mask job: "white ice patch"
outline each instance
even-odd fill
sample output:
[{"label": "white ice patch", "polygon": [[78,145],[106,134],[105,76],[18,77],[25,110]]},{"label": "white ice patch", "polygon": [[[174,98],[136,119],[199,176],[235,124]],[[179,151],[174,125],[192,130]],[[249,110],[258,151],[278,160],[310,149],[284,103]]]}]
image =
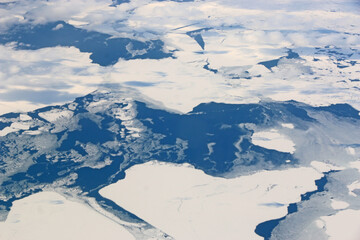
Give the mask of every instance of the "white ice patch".
[{"label": "white ice patch", "polygon": [[28,130],[30,128],[31,124],[31,122],[14,122],[8,127],[6,127],[0,131],[0,136],[5,136],[10,133],[19,131],[20,130]]},{"label": "white ice patch", "polygon": [[54,109],[46,112],[43,112],[39,113],[39,116],[50,122],[54,122],[63,119],[68,119],[72,117],[74,112],[62,109]]},{"label": "white ice patch", "polygon": [[[189,112],[197,105],[204,102],[216,101],[219,102],[235,102],[234,97],[226,94],[226,92],[229,87],[225,85],[222,77],[204,69],[203,66],[204,62],[195,62],[190,64],[179,59],[173,59],[167,58],[165,59],[155,60],[145,59],[143,60],[139,59],[127,61],[121,60],[113,66],[111,76],[110,83],[118,83],[135,88],[144,95],[164,104],[165,107],[185,113]],[[138,70],[141,65],[141,71]],[[259,100],[256,98],[255,102]],[[136,83],[140,83],[138,86]]]},{"label": "white ice patch", "polygon": [[352,155],[356,155],[356,150],[355,149],[351,147],[347,147],[346,150],[348,153],[348,154]]},{"label": "white ice patch", "polygon": [[285,152],[294,153],[295,151],[295,145],[291,139],[290,139],[286,136],[282,134],[278,133],[278,131],[274,129],[273,129],[269,131],[265,131],[255,132],[252,136],[252,143],[259,146],[269,149],[273,149],[281,152]]},{"label": "white ice patch", "polygon": [[[45,104],[33,103],[26,101],[0,101],[0,115],[11,112],[22,112],[31,111],[45,106]],[[1,72],[0,75],[1,77]],[[1,49],[0,51],[1,53]]]},{"label": "white ice patch", "polygon": [[69,201],[60,195],[54,192],[41,192],[14,202],[11,210],[6,221],[0,223],[0,239],[5,240],[31,240],[50,239],[54,240],[75,239],[81,239],[94,240],[103,239],[116,240],[120,239],[129,240],[135,239],[125,228],[106,217],[98,213],[89,207],[76,202]]},{"label": "white ice patch", "polygon": [[360,159],[359,161],[355,161],[350,163],[350,167],[353,168],[354,168],[358,170],[360,173]]},{"label": "white ice patch", "polygon": [[94,113],[102,111],[110,107],[108,106],[114,103],[113,102],[106,99],[100,99],[102,100],[90,102],[88,106],[87,105],[87,110],[92,113]]},{"label": "white ice patch", "polygon": [[[0,10],[2,18],[0,29],[6,32],[14,23],[32,22],[36,24],[62,20],[78,28],[106,33],[114,37],[135,37],[144,40],[161,38],[164,42],[164,49],[173,49],[175,58],[155,59],[120,60],[115,66],[104,67],[91,63],[90,53],[81,52],[74,47],[52,47],[35,50],[16,50],[10,45],[0,46],[0,86],[4,94],[10,89],[45,90],[61,91],[64,99],[59,99],[58,103],[68,101],[67,95],[80,96],[94,91],[100,83],[121,83],[140,81],[149,86],[135,86],[141,93],[160,101],[167,107],[186,113],[199,103],[212,101],[234,103],[254,103],[263,98],[270,98],[276,100],[296,100],[315,105],[326,105],[339,102],[349,103],[358,108],[360,101],[359,84],[348,79],[359,79],[359,55],[356,51],[346,52],[352,49],[357,50],[360,43],[360,38],[357,34],[360,24],[356,1],[329,2],[319,1],[234,1],[205,1],[184,2],[164,1],[160,2],[146,1],[133,1],[113,7],[106,1],[85,0],[69,1],[54,0],[51,4],[39,0],[35,0],[27,3],[12,4]],[[43,104],[17,99],[0,99],[0,113],[34,109]],[[283,58],[270,70],[258,62],[275,60],[285,56],[289,47],[299,54],[300,58],[291,59]],[[201,32],[205,44],[205,51],[185,32],[203,28],[209,28]],[[340,56],[347,56],[345,60],[326,52],[320,52],[326,45],[329,50],[334,47]],[[208,63],[213,72],[203,68]],[[144,53],[130,50],[134,55]],[[61,23],[54,28],[61,31]],[[339,69],[338,63],[346,67]],[[348,60],[353,60],[355,64],[350,64]]]},{"label": "white ice patch", "polygon": [[36,130],[32,131],[24,131],[24,134],[33,135],[38,135],[42,133],[42,131]]},{"label": "white ice patch", "polygon": [[325,222],[323,220],[319,219],[315,221],[316,226],[321,229],[325,227]]},{"label": "white ice patch", "polygon": [[344,209],[348,207],[349,205],[349,203],[342,201],[332,199],[331,202],[331,207],[336,210]]},{"label": "white ice patch", "polygon": [[325,223],[326,232],[329,236],[329,240],[358,240],[360,235],[360,210],[347,209],[339,212],[335,215],[320,217]]},{"label": "white ice patch", "polygon": [[[122,121],[122,125],[129,131],[131,137],[135,137],[136,138],[140,137],[140,132],[142,132],[142,129],[138,127],[142,124],[137,120],[136,121],[136,116],[137,114],[132,102],[131,99],[124,99],[123,101],[128,105],[124,106],[126,107],[114,108],[112,110],[115,116],[115,118],[119,119]],[[123,131],[122,134],[121,132],[122,137],[126,135]]]},{"label": "white ice patch", "polygon": [[55,31],[60,29],[64,27],[64,25],[63,24],[59,24],[55,26],[52,30],[54,30]]},{"label": "white ice patch", "polygon": [[358,195],[353,192],[353,191],[358,189],[359,191],[360,189],[360,181],[354,181],[354,182],[347,186],[349,191],[349,195],[356,197]]},{"label": "white ice patch", "polygon": [[313,161],[310,163],[313,168],[320,172],[325,173],[323,172],[328,172],[332,170],[340,170],[344,169],[343,167],[339,167],[329,164],[322,162],[317,161]]},{"label": "white ice patch", "polygon": [[213,147],[217,144],[213,142],[210,143],[208,143],[207,146],[209,151],[208,155],[211,155],[214,151]]},{"label": "white ice patch", "polygon": [[19,117],[21,121],[28,121],[33,119],[29,116],[30,115],[25,114],[20,114],[20,117]]},{"label": "white ice patch", "polygon": [[[97,89],[97,84],[101,83],[103,70],[94,64],[89,60],[89,53],[82,53],[77,49],[73,47],[57,47],[45,48],[31,51],[25,50],[16,50],[9,46],[0,46],[0,62],[3,66],[0,70],[0,80],[1,94],[12,93],[11,98],[0,98],[0,114],[11,112],[25,112],[40,108],[50,104],[61,104],[69,101],[71,96],[82,96]],[[34,101],[26,95],[22,95],[22,91],[33,92],[34,95],[48,91],[58,94],[59,98],[54,99],[45,97],[39,101]]]},{"label": "white ice patch", "polygon": [[71,25],[80,27],[78,26],[80,26],[88,24],[87,22],[83,21],[74,20],[70,20],[67,22]]},{"label": "white ice patch", "polygon": [[154,161],[134,166],[127,170],[125,179],[99,190],[101,195],[113,201],[178,240],[225,239],[263,239],[253,232],[258,224],[265,221],[281,217],[287,214],[287,204],[300,201],[300,194],[316,189],[315,180],[321,177],[320,173],[311,168],[295,168],[282,171],[264,171],[248,176],[244,176],[232,179],[219,178],[210,176],[199,170],[195,169],[188,164],[178,165]]},{"label": "white ice patch", "polygon": [[282,123],[281,126],[285,128],[294,129],[294,125],[290,123]]}]

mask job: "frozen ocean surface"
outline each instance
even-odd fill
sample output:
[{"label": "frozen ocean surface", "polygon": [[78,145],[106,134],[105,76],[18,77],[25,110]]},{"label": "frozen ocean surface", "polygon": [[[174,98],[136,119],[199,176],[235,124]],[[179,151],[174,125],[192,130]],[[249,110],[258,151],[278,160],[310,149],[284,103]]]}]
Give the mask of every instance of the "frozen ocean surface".
[{"label": "frozen ocean surface", "polygon": [[311,239],[359,239],[360,199],[360,90],[360,3],[354,0],[316,1],[248,1],[220,0],[198,1],[112,0],[44,1],[1,0],[0,8],[0,239],[10,240],[35,239],[111,239],[119,237],[123,239],[264,239],[268,240]]}]

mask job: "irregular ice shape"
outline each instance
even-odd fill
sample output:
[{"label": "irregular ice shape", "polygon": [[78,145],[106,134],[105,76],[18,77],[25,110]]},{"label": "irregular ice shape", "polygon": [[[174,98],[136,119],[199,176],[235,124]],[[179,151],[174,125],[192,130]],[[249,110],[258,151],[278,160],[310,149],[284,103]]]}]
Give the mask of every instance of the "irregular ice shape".
[{"label": "irregular ice shape", "polygon": [[265,148],[272,149],[283,152],[287,152],[294,153],[295,151],[295,145],[292,140],[285,136],[277,132],[278,131],[273,129],[269,131],[265,131],[255,132],[252,137],[252,143],[256,145],[258,145]]},{"label": "irregular ice shape", "polygon": [[188,164],[178,165],[153,161],[143,164],[134,166],[127,170],[125,179],[99,190],[101,195],[113,201],[176,239],[192,240],[213,239],[263,239],[254,232],[256,225],[264,221],[281,217],[287,214],[287,204],[300,201],[300,194],[317,189],[314,180],[320,178],[322,174],[311,168],[296,168],[280,171],[263,171],[252,175],[229,179],[219,178],[210,176],[199,170],[195,169]]},{"label": "irregular ice shape", "polygon": [[325,222],[326,232],[329,236],[329,240],[339,240],[337,239],[346,240],[358,240],[360,235],[360,210],[355,210],[350,209],[341,211],[334,215],[320,218]]},{"label": "irregular ice shape", "polygon": [[71,239],[81,239],[94,240],[103,239],[116,240],[120,239],[129,240],[135,239],[125,228],[119,225],[85,205],[67,200],[60,195],[54,192],[41,192],[20,200],[15,201],[7,219],[5,222],[0,222],[0,239],[5,240],[21,240],[25,239],[29,240],[48,239],[56,240]]}]

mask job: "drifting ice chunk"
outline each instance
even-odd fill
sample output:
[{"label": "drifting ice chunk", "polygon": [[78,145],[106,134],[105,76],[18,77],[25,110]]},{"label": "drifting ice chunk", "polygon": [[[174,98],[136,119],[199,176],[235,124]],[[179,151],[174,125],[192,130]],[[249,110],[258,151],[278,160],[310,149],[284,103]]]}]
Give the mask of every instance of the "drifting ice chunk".
[{"label": "drifting ice chunk", "polygon": [[273,149],[278,151],[285,152],[294,153],[295,151],[295,144],[289,139],[285,136],[279,133],[275,130],[274,129],[269,131],[255,132],[252,137],[252,143],[259,146],[269,149]]}]

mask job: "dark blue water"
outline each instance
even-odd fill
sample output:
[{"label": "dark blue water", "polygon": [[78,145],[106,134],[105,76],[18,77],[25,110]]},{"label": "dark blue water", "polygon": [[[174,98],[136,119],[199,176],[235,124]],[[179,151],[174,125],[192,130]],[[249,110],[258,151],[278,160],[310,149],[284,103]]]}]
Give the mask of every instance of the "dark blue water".
[{"label": "dark blue water", "polygon": [[112,201],[108,199],[103,197],[97,192],[93,192],[89,194],[90,197],[94,197],[99,205],[105,210],[112,213],[116,216],[125,221],[131,222],[135,222],[139,223],[143,222],[142,220],[135,215],[129,212],[122,208]]},{"label": "dark blue water", "polygon": [[341,117],[345,117],[349,118],[360,119],[359,111],[347,104],[332,104],[332,105],[324,107],[318,107],[317,109],[331,113],[336,116]]},{"label": "dark blue water", "polygon": [[[19,49],[33,50],[42,48],[60,46],[64,46],[68,47],[73,46],[77,48],[82,52],[87,52],[91,53],[90,57],[93,63],[96,63],[102,66],[107,66],[115,64],[120,57],[127,60],[132,59],[158,59],[172,57],[172,53],[167,53],[163,51],[164,43],[160,40],[152,40],[144,42],[128,38],[114,38],[110,35],[92,31],[87,31],[73,26],[62,21],[58,21],[41,25],[22,24],[13,26],[11,29],[4,34],[0,35],[0,43],[5,44],[11,42],[17,42],[16,48]],[[146,52],[138,55],[134,55],[126,49],[131,46],[132,50],[146,50]]]},{"label": "dark blue water", "polygon": [[[345,53],[341,52],[341,49],[337,47],[330,48],[330,46],[326,46],[323,48],[316,48],[317,50],[318,51],[314,54],[319,54],[321,55],[326,54],[324,55],[330,56],[335,58],[338,62],[336,62],[335,60],[334,64],[338,65],[338,68],[340,65],[340,69],[342,65],[338,63],[340,61],[345,61],[349,59],[354,53]],[[355,49],[350,49],[355,52],[357,51]]]},{"label": "dark blue water", "polygon": [[210,66],[209,68],[210,64],[207,60],[206,62],[207,62],[203,67],[204,69],[212,72],[215,74],[219,72],[218,71],[217,69],[210,68]]},{"label": "dark blue water", "polygon": [[[271,220],[261,223],[260,224],[256,226],[255,233],[259,235],[260,236],[264,237],[264,240],[269,240],[272,232],[275,228],[281,221],[285,220],[287,216],[298,211],[298,207],[297,204],[299,203],[290,203],[288,207],[288,214],[282,218]],[[316,187],[317,185],[317,190],[309,192],[306,193],[301,195],[301,201],[306,201],[310,199],[312,195],[322,192],[326,191],[325,186],[327,184],[328,180],[328,176],[332,173],[337,172],[338,171],[333,171],[326,172],[323,177],[315,181]]]},{"label": "dark blue water", "polygon": [[116,6],[124,3],[128,3],[131,1],[129,0],[112,0],[112,4],[109,6]]},{"label": "dark blue water", "polygon": [[[56,133],[49,132],[38,136],[32,136],[16,132],[0,138],[0,173],[5,173],[5,159],[21,159],[24,155],[26,160],[30,160],[34,163],[25,171],[12,175],[1,185],[0,194],[10,199],[0,204],[7,209],[11,207],[12,201],[26,196],[34,191],[41,191],[43,185],[49,184],[76,172],[77,176],[73,183],[69,183],[64,187],[81,189],[84,195],[93,196],[100,201],[105,201],[104,206],[120,212],[125,212],[98,196],[99,189],[125,177],[125,170],[136,164],[142,163],[156,159],[163,162],[182,163],[188,163],[212,176],[221,176],[232,170],[235,160],[240,156],[242,166],[258,166],[262,171],[265,162],[275,167],[285,165],[297,164],[298,160],[293,155],[289,153],[268,149],[252,144],[251,137],[253,130],[238,125],[242,123],[252,123],[260,127],[267,128],[277,126],[279,122],[292,122],[297,128],[300,121],[303,125],[316,123],[315,119],[308,116],[307,111],[321,111],[338,116],[349,117],[356,117],[354,110],[347,105],[335,105],[327,108],[321,107],[315,108],[292,101],[286,102],[271,102],[256,104],[241,104],[205,103],[197,106],[187,114],[177,114],[158,109],[149,108],[145,103],[136,102],[136,119],[142,123],[145,128],[140,138],[126,138],[130,133],[126,130],[121,121],[112,115],[112,108],[120,108],[127,107],[126,103],[113,103],[108,109],[95,113],[89,113],[86,106],[99,96],[89,95],[74,100],[77,104],[74,114],[70,127]],[[61,106],[53,106],[36,110],[27,114],[37,121],[52,127],[52,124],[41,118],[38,114],[54,109],[61,109]],[[266,223],[260,224],[257,231],[265,235],[264,231],[277,225],[280,220],[273,220]],[[44,141],[54,140],[54,144],[49,147],[38,147],[34,138],[46,137]],[[99,150],[95,157],[89,153],[85,147],[90,144]],[[19,117],[18,113],[1,115],[1,118],[10,120]],[[297,210],[297,204],[291,204],[288,208],[289,215]],[[125,132],[125,137],[110,130],[114,128]],[[306,200],[314,193],[303,194],[302,200]],[[318,191],[322,191],[321,187],[323,179],[317,182]],[[209,142],[213,144],[211,154],[208,148]],[[234,145],[242,138],[239,149]],[[187,144],[179,146],[179,139]],[[10,123],[2,123],[2,128]],[[89,167],[98,164],[98,168]],[[112,142],[116,144],[106,145]],[[290,164],[285,160],[291,160]],[[86,165],[88,161],[90,166]]]},{"label": "dark blue water", "polygon": [[291,59],[299,59],[300,57],[298,53],[294,52],[293,52],[290,48],[287,52],[288,55],[284,58]]},{"label": "dark blue water", "polygon": [[264,66],[268,69],[271,70],[272,70],[273,67],[277,66],[280,59],[275,59],[273,60],[266,61],[257,63]]},{"label": "dark blue water", "polygon": [[341,69],[349,67],[349,66],[344,65],[337,63],[337,67]]},{"label": "dark blue water", "polygon": [[[278,113],[267,109],[266,107],[255,104],[241,105],[237,105],[214,103],[201,104],[194,108],[194,110],[185,115],[174,114],[161,110],[148,109],[144,103],[137,102],[138,118],[145,126],[151,129],[153,133],[159,133],[166,136],[161,140],[161,144],[168,145],[174,145],[177,139],[181,139],[188,142],[188,147],[185,151],[186,157],[183,161],[189,163],[211,175],[215,175],[224,173],[230,170],[233,166],[233,161],[237,158],[235,154],[239,151],[233,144],[239,140],[240,136],[245,136],[240,145],[243,152],[255,157],[246,160],[244,165],[253,165],[258,163],[263,160],[270,161],[275,165],[279,165],[284,164],[287,159],[298,162],[291,154],[263,148],[252,144],[249,137],[252,133],[251,130],[239,128],[237,124],[244,123],[252,123],[262,125],[270,117],[276,118]],[[174,162],[177,158],[166,153],[160,153],[159,155],[155,155],[153,158],[168,162]],[[209,157],[207,143],[216,143],[213,147],[213,152]],[[222,127],[225,125],[229,126],[226,128]],[[151,118],[151,122],[146,120]]]},{"label": "dark blue water", "polygon": [[5,113],[7,114],[3,114],[1,117],[10,119],[13,118],[18,118],[20,115],[20,113]]},{"label": "dark blue water", "polygon": [[115,135],[114,133],[107,130],[106,128],[104,129],[99,126],[92,120],[85,118],[81,118],[78,123],[80,127],[80,129],[75,131],[67,132],[67,139],[64,140],[58,150],[63,151],[69,150],[73,149],[76,145],[76,142],[89,143],[97,144],[101,144],[114,139]]},{"label": "dark blue water", "polygon": [[299,54],[295,52],[293,52],[290,48],[287,52],[287,56],[282,57],[278,59],[275,59],[267,61],[259,62],[258,64],[265,66],[265,67],[271,71],[272,71],[272,68],[277,66],[280,59],[284,58],[289,59],[295,59],[300,58]]},{"label": "dark blue water", "polygon": [[[313,121],[315,121],[316,120],[310,117],[305,109],[297,107],[295,101],[288,101],[288,104],[284,104],[284,106],[288,112],[300,119],[312,122]],[[313,109],[317,109],[319,108],[315,108]]]},{"label": "dark blue water", "polygon": [[201,29],[200,29],[192,31],[186,32],[186,34],[195,40],[199,45],[202,49],[203,51],[205,48],[205,43],[202,37],[201,32],[209,30],[211,28],[203,28]]},{"label": "dark blue water", "polygon": [[5,122],[5,123],[0,121],[0,130],[2,130],[7,127],[11,125],[11,122]]}]

